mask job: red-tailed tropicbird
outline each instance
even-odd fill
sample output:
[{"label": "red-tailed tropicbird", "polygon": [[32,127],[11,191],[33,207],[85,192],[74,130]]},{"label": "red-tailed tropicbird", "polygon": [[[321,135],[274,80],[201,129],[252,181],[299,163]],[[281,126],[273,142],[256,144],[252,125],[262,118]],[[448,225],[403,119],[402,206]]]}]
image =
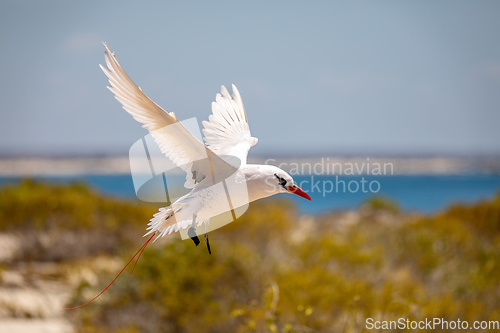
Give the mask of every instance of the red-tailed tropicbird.
[{"label": "red-tailed tropicbird", "polygon": [[[127,112],[148,130],[164,154],[175,164],[186,172],[186,181],[184,186],[192,190],[167,207],[161,209],[150,221],[147,235],[152,234],[149,239],[124,268],[125,269],[135,256],[140,255],[153,236],[161,237],[189,226],[188,234],[198,246],[199,241],[194,230],[195,225],[207,224],[212,218],[228,211],[227,192],[214,189],[222,181],[245,185],[246,193],[231,194],[232,210],[253,201],[280,193],[292,193],[312,201],[308,194],[295,184],[293,179],[288,173],[277,167],[270,165],[247,164],[247,157],[249,149],[257,144],[258,139],[251,136],[245,111],[240,94],[236,86],[232,85],[233,95],[229,94],[228,90],[223,86],[212,105],[212,113],[209,117],[209,121],[203,121],[204,144],[188,131],[178,120],[173,112],[167,112],[150,99],[128,76],[106,44],[105,56],[106,67],[99,65],[110,81],[109,89]],[[207,232],[205,238],[210,253]]]}]

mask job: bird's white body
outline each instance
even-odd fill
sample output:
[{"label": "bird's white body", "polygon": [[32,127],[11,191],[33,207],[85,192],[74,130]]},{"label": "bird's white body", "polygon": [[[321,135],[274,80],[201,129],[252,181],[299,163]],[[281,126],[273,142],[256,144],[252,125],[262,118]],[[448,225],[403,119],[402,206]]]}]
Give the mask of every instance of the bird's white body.
[{"label": "bird's white body", "polygon": [[[228,212],[228,197],[227,193],[217,186],[205,186],[195,187],[192,191],[177,200],[169,207],[161,208],[151,221],[148,234],[159,231],[159,237],[191,226],[193,215],[196,215],[196,222],[198,226],[204,223],[208,223],[211,218],[222,214]],[[244,187],[247,191],[237,191],[230,195],[231,205],[230,209],[236,209],[249,203],[259,199],[271,196],[278,193],[288,192],[281,187],[275,186],[272,179],[270,180],[268,175],[283,171],[275,166],[269,165],[245,164],[239,167],[235,174],[225,180],[227,187]],[[170,216],[174,213],[175,219]]]},{"label": "bird's white body", "polygon": [[251,135],[241,97],[236,87],[232,86],[233,92],[232,96],[223,85],[212,106],[213,114],[209,116],[209,121],[203,122],[204,144],[193,136],[177,119],[173,112],[168,113],[151,100],[127,75],[107,46],[105,56],[107,68],[101,67],[109,80],[111,90],[124,109],[148,129],[163,153],[174,163],[186,172],[186,181],[184,186],[192,191],[161,210],[150,221],[148,234],[158,234],[158,237],[198,224],[208,224],[211,218],[246,205],[250,202],[282,192],[290,192],[309,199],[308,195],[295,185],[293,179],[284,171],[274,166],[247,164],[248,150],[259,141]]}]

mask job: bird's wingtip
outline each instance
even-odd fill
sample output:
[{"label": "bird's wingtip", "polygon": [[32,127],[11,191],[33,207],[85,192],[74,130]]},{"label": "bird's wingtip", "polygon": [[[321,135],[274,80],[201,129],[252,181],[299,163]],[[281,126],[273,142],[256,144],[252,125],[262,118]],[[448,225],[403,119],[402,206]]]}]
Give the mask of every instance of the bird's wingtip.
[{"label": "bird's wingtip", "polygon": [[102,42],[106,49],[105,52],[106,53],[112,54],[112,52],[111,52],[107,43],[103,41],[104,42]]}]

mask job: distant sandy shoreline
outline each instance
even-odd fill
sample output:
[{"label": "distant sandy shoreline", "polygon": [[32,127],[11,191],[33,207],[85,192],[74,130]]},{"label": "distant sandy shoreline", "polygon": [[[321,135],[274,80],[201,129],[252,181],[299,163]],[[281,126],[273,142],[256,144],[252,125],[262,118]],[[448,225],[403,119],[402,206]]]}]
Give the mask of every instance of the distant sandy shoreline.
[{"label": "distant sandy shoreline", "polygon": [[[473,173],[486,174],[500,174],[500,157],[374,157],[333,157],[307,158],[278,158],[274,159],[256,158],[251,158],[249,163],[273,164],[281,167],[288,172],[297,170],[297,166],[306,171],[316,166],[318,170],[332,164],[339,167],[334,171],[338,174],[349,174],[348,167],[356,166],[360,174],[370,173],[370,169],[364,168],[368,164],[372,166],[387,164],[391,165],[393,175],[430,174],[469,174]],[[67,176],[87,174],[130,174],[130,162],[127,156],[121,157],[99,157],[91,158],[87,157],[61,158],[42,158],[38,157],[28,158],[0,158],[0,176],[24,177],[43,176]]]}]

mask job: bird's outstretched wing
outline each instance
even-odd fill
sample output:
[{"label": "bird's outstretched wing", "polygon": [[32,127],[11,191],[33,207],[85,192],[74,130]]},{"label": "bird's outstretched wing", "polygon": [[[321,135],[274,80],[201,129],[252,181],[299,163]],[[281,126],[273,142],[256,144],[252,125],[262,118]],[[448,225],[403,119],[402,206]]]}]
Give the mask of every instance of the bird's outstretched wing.
[{"label": "bird's outstretched wing", "polygon": [[224,179],[235,171],[234,167],[224,161],[195,137],[178,121],[173,112],[168,113],[154,102],[130,79],[106,44],[104,44],[106,48],[105,57],[107,68],[99,65],[108,78],[111,86],[107,88],[114,93],[115,97],[122,105],[125,110],[129,113],[149,131],[162,151],[170,160],[187,173],[185,187],[192,188],[198,184],[211,182],[216,183]]},{"label": "bird's outstretched wing", "polygon": [[235,85],[232,85],[233,94],[232,97],[224,86],[221,87],[221,93],[216,95],[216,101],[212,103],[212,115],[209,116],[209,121],[203,121],[204,128],[203,130],[205,143],[212,151],[220,156],[233,156],[237,158],[241,164],[246,164],[249,149],[257,144],[258,139],[251,136],[249,127],[246,115],[240,94]]}]

